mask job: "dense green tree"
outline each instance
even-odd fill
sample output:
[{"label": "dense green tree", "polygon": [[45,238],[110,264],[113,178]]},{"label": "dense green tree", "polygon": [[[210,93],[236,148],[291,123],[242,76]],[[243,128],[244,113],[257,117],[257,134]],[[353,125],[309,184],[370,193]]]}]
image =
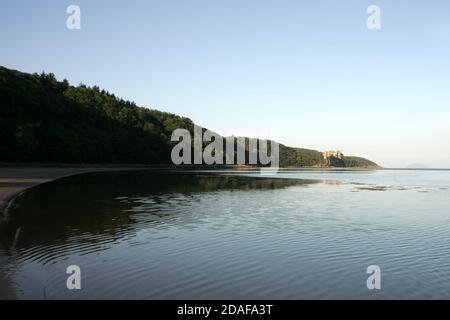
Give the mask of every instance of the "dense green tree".
[{"label": "dense green tree", "polygon": [[[194,125],[190,119],[173,114],[136,106],[133,102],[121,99],[97,86],[88,87],[80,83],[78,87],[70,86],[67,80],[58,82],[53,73],[29,74],[0,67],[0,162],[45,162],[82,163],[121,163],[170,164],[170,151],[175,142],[170,141],[172,131],[178,128],[188,129],[192,134]],[[292,148],[280,145],[280,166],[326,166],[321,153],[317,151],[298,148]],[[337,166],[377,166],[372,162],[363,158],[349,157],[342,161],[331,164]]]}]

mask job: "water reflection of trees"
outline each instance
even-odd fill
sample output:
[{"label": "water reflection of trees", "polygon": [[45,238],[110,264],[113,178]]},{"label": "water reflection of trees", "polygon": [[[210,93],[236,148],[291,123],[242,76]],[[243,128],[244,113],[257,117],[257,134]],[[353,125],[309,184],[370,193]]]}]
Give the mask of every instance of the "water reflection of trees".
[{"label": "water reflection of trees", "polygon": [[[13,246],[17,249],[40,245],[46,246],[54,243],[73,242],[113,242],[128,234],[135,232],[142,224],[142,217],[133,213],[136,202],[129,199],[153,199],[155,205],[147,203],[147,207],[152,210],[156,219],[160,205],[170,206],[176,195],[203,197],[202,193],[218,192],[226,190],[269,190],[309,184],[316,181],[292,179],[268,178],[214,174],[161,173],[141,172],[117,172],[113,173],[101,173],[81,175],[60,180],[31,189],[20,196],[9,211],[10,220],[0,226],[0,249],[10,250]],[[159,218],[170,218],[162,213]],[[20,227],[20,235],[17,239],[17,231]]]}]

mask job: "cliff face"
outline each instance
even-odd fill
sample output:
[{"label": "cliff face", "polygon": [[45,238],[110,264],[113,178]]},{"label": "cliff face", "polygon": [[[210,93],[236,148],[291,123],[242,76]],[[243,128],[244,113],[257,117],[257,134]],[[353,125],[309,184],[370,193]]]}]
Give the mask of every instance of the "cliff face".
[{"label": "cliff face", "polygon": [[322,151],[323,158],[326,166],[331,167],[345,167],[344,156],[342,152],[340,151],[324,151],[323,153]]},{"label": "cliff face", "polygon": [[346,165],[343,157],[341,158],[336,157],[334,156],[330,156],[327,160],[327,166],[332,167],[346,167]]},{"label": "cliff face", "polygon": [[[189,119],[168,113],[137,106],[132,102],[123,100],[108,92],[97,87],[72,86],[66,81],[57,81],[53,74],[30,74],[0,67],[0,162],[91,163],[129,163],[152,164],[170,164],[170,154],[174,143],[169,140],[174,129],[181,128],[193,131],[194,123]],[[296,167],[364,167],[377,166],[372,162],[363,158],[351,157],[343,157],[342,153],[330,152],[327,159],[322,152],[280,145],[280,165]]]}]

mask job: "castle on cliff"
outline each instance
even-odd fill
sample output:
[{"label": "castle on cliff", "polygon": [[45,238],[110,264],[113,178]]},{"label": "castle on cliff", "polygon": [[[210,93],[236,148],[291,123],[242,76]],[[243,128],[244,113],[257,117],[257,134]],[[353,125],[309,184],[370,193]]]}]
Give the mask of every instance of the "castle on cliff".
[{"label": "castle on cliff", "polygon": [[343,159],[344,156],[342,152],[338,150],[336,151],[325,151],[322,153],[323,157],[324,160],[328,160],[332,157],[339,159]]}]

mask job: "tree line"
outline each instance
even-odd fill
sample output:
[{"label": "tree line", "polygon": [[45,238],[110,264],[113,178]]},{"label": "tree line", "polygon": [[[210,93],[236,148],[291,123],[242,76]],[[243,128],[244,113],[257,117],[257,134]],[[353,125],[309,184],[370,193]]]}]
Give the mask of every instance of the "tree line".
[{"label": "tree line", "polygon": [[[52,73],[30,74],[0,67],[0,162],[82,163],[118,163],[149,164],[170,164],[170,153],[174,143],[169,140],[174,129],[181,128],[193,131],[194,124],[190,119],[165,112],[137,106],[134,102],[126,101],[96,86],[90,87],[83,85],[71,86],[67,80],[58,81]],[[280,145],[280,165],[301,167],[308,166],[325,166],[321,152],[313,150],[294,148]],[[377,166],[372,162],[362,158],[347,158],[340,166]]]}]

